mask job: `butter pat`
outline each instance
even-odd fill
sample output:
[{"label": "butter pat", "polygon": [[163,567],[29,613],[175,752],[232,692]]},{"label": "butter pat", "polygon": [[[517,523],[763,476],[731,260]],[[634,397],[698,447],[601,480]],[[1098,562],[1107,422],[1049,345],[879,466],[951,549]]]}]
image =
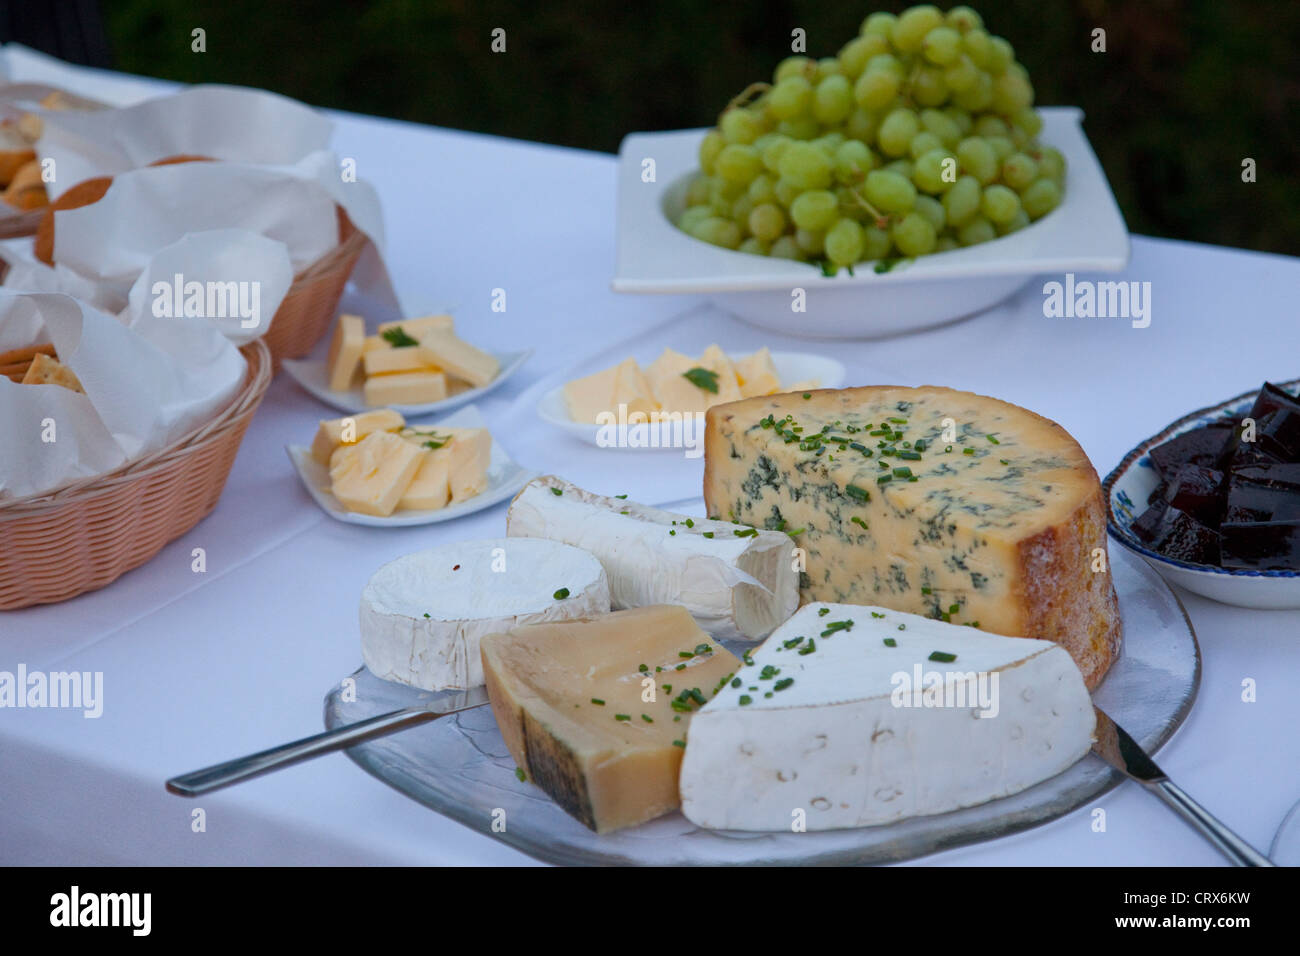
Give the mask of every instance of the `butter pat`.
[{"label": "butter pat", "polygon": [[356,445],[341,445],[330,458],[331,492],[347,510],[381,517],[391,515],[419,469],[422,455],[417,447],[390,432],[372,432]]},{"label": "butter pat", "polygon": [[344,314],[339,316],[330,344],[327,361],[330,390],[341,391],[349,389],[357,375],[366,337],[363,320],[359,316]]},{"label": "butter pat", "polygon": [[402,427],[405,423],[401,414],[391,409],[376,410],[330,420],[321,421],[311,447],[312,457],[322,464],[329,464],[333,452],[342,444],[355,444],[372,432],[389,430]]},{"label": "butter pat", "polygon": [[363,391],[366,403],[370,405],[419,404],[440,401],[447,396],[445,376],[440,372],[401,372],[391,374],[372,376],[366,380]]},{"label": "butter pat", "polygon": [[771,394],[781,390],[781,381],[771,357],[770,351],[766,346],[758,351],[735,362],[734,366],[742,397],[750,397]]},{"label": "butter pat", "polygon": [[[598,833],[632,826],[673,811],[679,806],[678,779],[691,715],[701,705],[686,692],[693,688],[708,700],[740,666],[740,661],[702,631],[682,606],[657,605],[568,622],[521,625],[484,637],[480,644],[487,690],[498,727],[516,764],[564,810]],[[700,649],[697,656],[679,656]]]},{"label": "butter pat", "polygon": [[[666,349],[646,370],[646,376],[662,409],[666,412],[692,413],[705,411],[714,404],[736,400],[741,397],[734,371],[725,356],[705,354],[712,360],[707,363],[703,356],[699,361],[670,349]],[[685,377],[685,373],[696,368],[718,372],[718,393],[701,388]]]},{"label": "butter pat", "polygon": [[382,348],[364,352],[362,361],[366,377],[397,372],[418,371],[437,372],[442,370],[429,364],[417,348],[413,347]]},{"label": "butter pat", "polygon": [[563,392],[569,415],[575,421],[586,423],[596,423],[599,415],[603,412],[616,413],[613,401],[615,379],[617,375],[617,366],[566,383]]},{"label": "butter pat", "polygon": [[382,323],[377,327],[380,337],[383,333],[400,327],[408,336],[418,340],[429,331],[438,330],[449,332],[454,330],[453,316],[443,314],[428,316]]},{"label": "butter pat", "polygon": [[429,363],[445,370],[448,374],[467,382],[476,388],[486,386],[495,378],[499,371],[499,361],[493,356],[462,340],[449,330],[433,329],[420,336],[420,348]]},{"label": "butter pat", "polygon": [[426,450],[422,453],[418,470],[398,503],[398,508],[404,510],[437,510],[445,507],[449,500],[449,455],[442,449],[436,451]]},{"label": "butter pat", "polygon": [[[417,446],[445,457],[448,469],[447,479],[452,503],[479,495],[487,487],[491,453],[491,436],[487,429],[475,429],[451,427],[411,428],[403,430],[402,437]],[[438,446],[431,450],[430,444]]]}]

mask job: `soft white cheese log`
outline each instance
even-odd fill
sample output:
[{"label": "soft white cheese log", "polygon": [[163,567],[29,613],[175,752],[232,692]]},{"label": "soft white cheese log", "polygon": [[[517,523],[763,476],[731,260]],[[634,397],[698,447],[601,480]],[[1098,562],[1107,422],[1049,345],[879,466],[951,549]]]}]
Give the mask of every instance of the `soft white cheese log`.
[{"label": "soft white cheese log", "polygon": [[759,639],[788,618],[798,605],[798,575],[793,541],[785,532],[754,530],[738,524],[679,515],[620,499],[595,495],[553,475],[532,480],[516,497],[507,516],[507,535],[554,539],[594,553],[604,566],[610,582],[612,606],[619,609],[671,603],[685,606],[703,629],[720,638]]},{"label": "soft white cheese log", "polygon": [[[1095,726],[1094,710],[1079,670],[1063,647],[1050,642],[991,634],[910,614],[866,606],[816,603],[805,606],[748,657],[754,662],[738,672],[739,686],[729,685],[692,718],[680,780],[683,814],[697,825],[718,829],[788,831],[797,823],[819,830],[875,825],[967,807],[1019,792],[1066,769],[1089,751]],[[940,686],[928,698],[945,706],[924,706],[926,684]],[[933,652],[957,655],[950,663],[929,660]],[[847,620],[852,628],[824,632]],[[801,655],[811,639],[816,650]],[[957,675],[976,675],[973,684]]]},{"label": "soft white cheese log", "polygon": [[606,573],[598,560],[583,550],[550,540],[508,538],[460,542],[404,556],[380,567],[363,590],[359,609],[363,663],[378,677],[430,690],[471,688],[485,683],[479,644],[483,636],[526,624],[562,621],[609,613],[610,597]]}]

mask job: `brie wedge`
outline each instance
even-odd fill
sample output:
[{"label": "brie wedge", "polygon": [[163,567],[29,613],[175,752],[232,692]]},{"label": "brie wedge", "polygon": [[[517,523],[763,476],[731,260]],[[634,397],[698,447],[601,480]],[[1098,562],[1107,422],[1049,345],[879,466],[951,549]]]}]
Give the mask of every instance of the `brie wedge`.
[{"label": "brie wedge", "polygon": [[516,497],[507,515],[507,535],[552,539],[583,548],[599,558],[609,577],[612,605],[616,609],[675,603],[686,607],[701,627],[720,638],[760,639],[791,615],[798,604],[798,574],[794,542],[783,532],[761,531],[728,522],[690,517],[588,492],[559,478],[546,475],[530,482]]},{"label": "brie wedge", "polygon": [[875,825],[967,807],[1019,792],[1064,770],[1090,750],[1095,724],[1094,710],[1080,671],[1062,646],[1046,641],[1007,637],[878,607],[818,603],[805,606],[755,651],[733,681],[693,717],[680,779],[683,814],[702,827],[740,830],[821,830]]},{"label": "brie wedge", "polygon": [[553,541],[511,538],[459,542],[404,556],[384,565],[373,575],[362,592],[360,606],[361,647],[364,663],[375,676],[428,690],[465,689],[484,684],[480,642],[484,635],[505,631],[522,624],[563,621],[608,613],[610,606],[607,578],[600,562],[587,552]]}]

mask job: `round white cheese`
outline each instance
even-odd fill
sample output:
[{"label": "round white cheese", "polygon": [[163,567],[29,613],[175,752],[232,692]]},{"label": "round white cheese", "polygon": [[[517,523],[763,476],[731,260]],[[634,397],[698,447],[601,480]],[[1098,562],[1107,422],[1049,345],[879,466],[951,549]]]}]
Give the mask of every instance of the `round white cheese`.
[{"label": "round white cheese", "polygon": [[587,551],[557,542],[528,537],[459,542],[404,556],[384,565],[374,574],[362,592],[360,607],[361,650],[366,667],[378,677],[430,690],[465,689],[484,684],[480,647],[481,637],[523,624],[568,620],[607,613],[610,609],[610,591],[602,564]]}]

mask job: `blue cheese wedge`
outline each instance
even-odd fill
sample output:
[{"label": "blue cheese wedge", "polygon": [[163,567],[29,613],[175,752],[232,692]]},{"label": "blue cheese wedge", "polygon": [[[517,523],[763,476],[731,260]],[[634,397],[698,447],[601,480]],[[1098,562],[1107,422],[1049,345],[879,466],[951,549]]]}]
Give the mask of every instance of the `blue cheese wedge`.
[{"label": "blue cheese wedge", "polygon": [[377,570],[363,590],[360,603],[361,646],[364,663],[375,676],[429,690],[468,689],[485,683],[479,643],[485,635],[506,631],[518,625],[572,620],[606,614],[611,609],[607,579],[600,562],[587,552],[557,542],[517,538],[458,542],[400,557]]},{"label": "blue cheese wedge", "polygon": [[1078,443],[1059,425],[1010,403],[948,388],[876,386],[779,394],[712,407],[707,415],[704,493],[709,515],[763,528],[781,526],[802,529],[795,537],[805,556],[800,599],[884,606],[999,633],[1055,641],[1070,651],[1090,688],[1097,685],[1121,650],[1121,623],[1106,556],[1106,510],[1097,475]]},{"label": "blue cheese wedge", "polygon": [[593,494],[555,476],[534,479],[516,496],[507,516],[507,535],[554,539],[585,549],[600,559],[609,577],[613,606],[617,609],[663,604],[683,605],[704,629],[721,638],[755,640],[767,635],[793,612],[799,603],[794,543],[787,534],[668,512],[621,499]]},{"label": "blue cheese wedge", "polygon": [[943,813],[1017,793],[1068,768],[1090,750],[1095,724],[1094,711],[1080,672],[1064,648],[1049,642],[990,634],[880,607],[817,603],[805,606],[747,658],[737,676],[693,717],[680,777],[682,812],[697,825],[717,829],[784,831],[837,829],[885,824],[916,816]]}]

